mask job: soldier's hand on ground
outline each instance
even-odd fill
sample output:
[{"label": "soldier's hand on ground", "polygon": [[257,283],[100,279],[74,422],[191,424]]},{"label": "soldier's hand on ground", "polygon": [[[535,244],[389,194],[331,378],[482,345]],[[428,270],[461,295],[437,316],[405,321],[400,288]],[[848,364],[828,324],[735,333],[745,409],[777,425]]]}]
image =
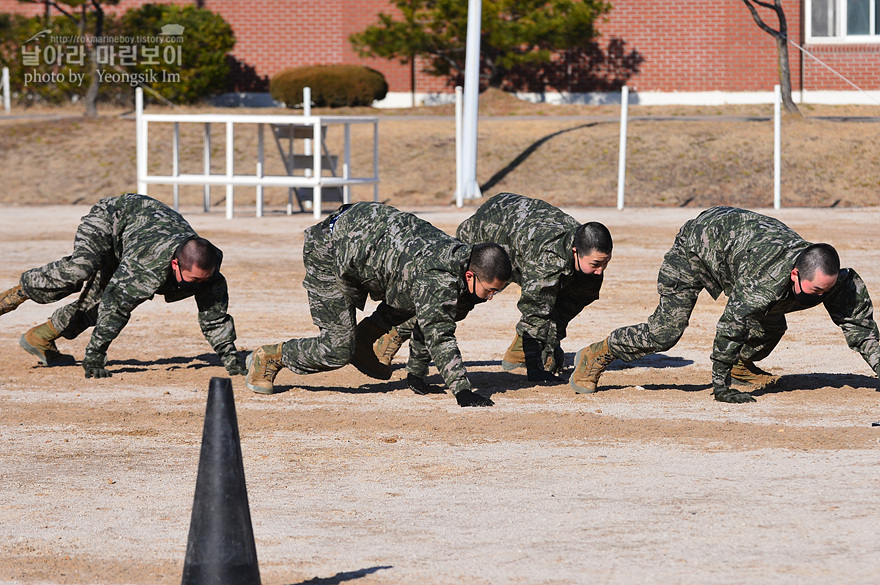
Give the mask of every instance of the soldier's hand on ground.
[{"label": "soldier's hand on ground", "polygon": [[102,365],[90,364],[86,362],[83,362],[83,365],[85,373],[85,378],[106,378],[111,377],[112,374]]},{"label": "soldier's hand on ground", "polygon": [[462,407],[482,407],[493,406],[494,402],[490,399],[477,394],[469,390],[464,390],[455,395],[457,403]]},{"label": "soldier's hand on ground", "polygon": [[247,369],[244,358],[237,352],[234,352],[221,357],[224,366],[230,376],[243,375],[247,375]]},{"label": "soldier's hand on ground", "polygon": [[106,364],[106,355],[100,354],[89,354],[88,351],[82,362],[85,373],[85,378],[106,378],[111,377],[112,374],[105,368]]},{"label": "soldier's hand on ground", "polygon": [[565,356],[564,352],[559,345],[546,344],[542,350],[542,362],[546,371],[556,375],[560,374],[564,368],[564,364]]},{"label": "soldier's hand on ground", "polygon": [[419,395],[438,394],[445,394],[445,390],[441,386],[429,384],[424,381],[424,378],[408,373],[406,380],[407,386],[415,393]]},{"label": "soldier's hand on ground", "polygon": [[526,372],[528,381],[543,384],[561,384],[567,381],[546,370],[535,370]]},{"label": "soldier's hand on ground", "polygon": [[716,401],[730,403],[737,403],[756,402],[756,399],[748,393],[738,391],[731,388],[720,390],[715,390],[714,395]]}]

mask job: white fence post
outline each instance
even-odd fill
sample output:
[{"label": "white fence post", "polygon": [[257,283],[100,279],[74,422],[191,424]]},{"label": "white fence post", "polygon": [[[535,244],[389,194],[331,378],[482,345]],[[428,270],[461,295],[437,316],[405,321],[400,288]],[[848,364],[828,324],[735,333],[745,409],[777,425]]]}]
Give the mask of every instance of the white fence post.
[{"label": "white fence post", "polygon": [[10,90],[9,71],[7,67],[2,67],[2,81],[0,81],[0,84],[2,84],[3,100],[3,106],[6,114],[9,114],[11,109],[10,102]]},{"label": "white fence post", "polygon": [[[258,158],[257,162],[256,175],[258,179],[262,179],[264,176],[264,124],[258,124]],[[263,213],[264,197],[262,184],[258,184],[256,187],[256,217],[262,217]]]},{"label": "white fence post", "polygon": [[136,171],[137,178],[138,193],[147,195],[147,184],[145,180],[147,173],[147,135],[146,137],[147,126],[143,116],[143,90],[139,86],[136,90]]},{"label": "white fence post", "polygon": [[[211,124],[206,122],[204,129],[203,154],[203,162],[204,174],[207,178],[211,173],[211,151],[212,147],[211,142]],[[211,186],[209,183],[205,183],[203,189],[203,211],[207,213],[210,211],[211,201]]]},{"label": "white fence post", "polygon": [[781,92],[780,85],[775,85],[774,90],[774,209],[781,209]]},{"label": "white fence post", "polygon": [[626,155],[627,140],[628,104],[628,87],[624,85],[621,90],[621,111],[620,134],[619,159],[618,186],[617,209],[622,210],[624,206]]},{"label": "white fence post", "polygon": [[233,129],[233,123],[227,120],[226,125],[226,174],[228,181],[226,185],[226,219],[232,219],[234,212],[234,187],[232,183],[232,179],[234,175],[234,147],[233,142],[234,138]]}]

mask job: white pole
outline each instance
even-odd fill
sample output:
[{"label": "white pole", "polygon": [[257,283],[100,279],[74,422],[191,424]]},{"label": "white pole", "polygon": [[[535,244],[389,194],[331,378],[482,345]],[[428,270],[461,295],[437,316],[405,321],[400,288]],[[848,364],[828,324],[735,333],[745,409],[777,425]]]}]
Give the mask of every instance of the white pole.
[{"label": "white pole", "polygon": [[[258,124],[258,156],[256,174],[259,179],[262,179],[264,175],[264,124]],[[261,183],[258,183],[256,187],[256,217],[262,217],[264,202],[263,187]]]},{"label": "white pole", "polygon": [[779,84],[774,87],[774,209],[781,209],[781,89]]},{"label": "white pole", "polygon": [[[172,151],[173,163],[172,174],[175,178],[179,176],[180,142],[180,136],[179,123],[175,122],[173,126],[173,140]],[[179,186],[176,182],[173,186],[173,207],[175,211],[179,211]]]},{"label": "white pole", "polygon": [[374,129],[373,136],[373,176],[378,181],[373,185],[374,193],[374,201],[379,202],[379,187],[378,183],[379,171],[379,145],[378,120],[372,124]]},{"label": "white pole", "polygon": [[462,167],[462,86],[455,86],[455,155],[456,187],[455,194],[456,204],[458,208],[463,207],[463,202],[464,190],[462,180],[463,176]]},{"label": "white pole", "polygon": [[620,134],[619,157],[618,188],[617,209],[622,210],[624,206],[626,156],[627,138],[628,104],[628,86],[623,86],[621,92],[621,111]]},{"label": "white pole", "polygon": [[468,7],[468,18],[466,48],[466,61],[464,81],[463,147],[462,151],[463,159],[462,169],[464,190],[463,194],[464,198],[476,198],[481,196],[476,180],[478,119],[479,72],[480,52],[481,14],[481,0],[469,0]]},{"label": "white pole", "polygon": [[10,100],[10,92],[9,71],[7,67],[2,67],[2,82],[3,102],[3,106],[6,114],[9,114],[11,109]]},{"label": "white pole", "polygon": [[313,163],[313,177],[317,179],[317,183],[313,189],[313,215],[314,219],[320,219],[321,215],[322,199],[321,185],[322,169],[322,144],[321,137],[322,131],[320,119],[314,124],[313,131],[314,140]]},{"label": "white pole", "polygon": [[[211,130],[210,123],[205,123],[204,136],[203,164],[204,174],[206,177],[211,174]],[[211,200],[211,186],[206,182],[203,188],[203,212],[210,212]]]},{"label": "white pole", "polygon": [[137,177],[138,193],[147,194],[147,185],[145,181],[147,168],[146,129],[146,123],[143,118],[143,90],[139,86],[136,90],[136,165],[137,169],[136,173]]},{"label": "white pole", "polygon": [[311,114],[310,109],[311,111],[311,92],[310,87],[304,87],[303,90],[303,102],[304,116],[310,116]]},{"label": "white pole", "polygon": [[[343,178],[347,180],[350,178],[351,156],[351,133],[350,131],[351,125],[347,123],[344,126],[344,153],[343,174]],[[347,182],[343,187],[343,203],[346,204],[350,203],[350,187]]]},{"label": "white pole", "polygon": [[234,171],[233,122],[226,122],[226,175],[228,182],[226,186],[226,219],[232,219],[234,210],[234,188],[231,182],[234,175]]}]

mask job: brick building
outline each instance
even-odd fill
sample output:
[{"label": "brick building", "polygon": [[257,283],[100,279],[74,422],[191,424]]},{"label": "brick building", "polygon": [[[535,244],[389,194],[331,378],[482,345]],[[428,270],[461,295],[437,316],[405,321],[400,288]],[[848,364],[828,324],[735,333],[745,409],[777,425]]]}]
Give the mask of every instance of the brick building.
[{"label": "brick building", "polygon": [[[625,82],[635,94],[688,103],[687,95],[702,103],[711,94],[724,93],[728,99],[770,92],[777,82],[776,41],[757,26],[741,0],[709,0],[697,4],[670,0],[610,0],[614,8],[598,27],[602,35],[594,53],[577,57],[593,64],[589,74],[573,80],[557,80],[546,92],[598,92],[615,90]],[[410,66],[395,61],[359,58],[347,38],[377,20],[378,12],[395,12],[389,0],[195,0],[197,4],[222,15],[231,25],[238,40],[232,56],[266,80],[282,68],[319,63],[360,63],[374,68],[386,75],[392,96],[407,96],[413,90]],[[880,0],[782,0],[791,39],[825,63],[815,61],[789,44],[793,89],[809,96],[836,92],[845,97],[857,93],[838,73],[862,89],[880,96]],[[424,74],[417,62],[415,88],[419,94],[452,93],[448,81]],[[23,4],[17,0],[0,0],[0,11],[39,16],[45,10],[41,4]],[[146,0],[121,0],[118,6],[107,8],[108,12],[119,12],[143,4]],[[761,15],[772,28],[778,26],[774,13],[761,8]],[[159,0],[185,4],[186,0]]]}]

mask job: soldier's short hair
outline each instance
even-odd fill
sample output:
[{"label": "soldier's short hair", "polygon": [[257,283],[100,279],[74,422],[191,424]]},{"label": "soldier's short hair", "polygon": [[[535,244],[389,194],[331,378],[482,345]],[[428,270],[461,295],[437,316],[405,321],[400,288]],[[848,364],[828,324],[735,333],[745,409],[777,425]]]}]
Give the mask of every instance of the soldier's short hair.
[{"label": "soldier's short hair", "polygon": [[809,246],[800,253],[795,262],[794,268],[796,268],[800,277],[805,280],[811,280],[815,277],[817,269],[823,274],[831,276],[839,274],[840,266],[839,256],[835,248],[828,244],[824,243],[817,243]]},{"label": "soldier's short hair", "polygon": [[595,251],[608,255],[612,254],[613,242],[611,234],[607,227],[598,222],[589,222],[578,227],[575,233],[574,242],[574,246],[579,256],[587,255]]},{"label": "soldier's short hair", "polygon": [[510,280],[512,272],[512,266],[508,255],[502,246],[494,243],[481,243],[473,246],[468,268],[482,281],[489,283],[499,280],[506,282]]},{"label": "soldier's short hair", "polygon": [[199,237],[186,240],[178,249],[175,256],[181,269],[189,271],[196,267],[202,270],[213,272],[216,268],[218,257],[217,248],[206,239]]}]

